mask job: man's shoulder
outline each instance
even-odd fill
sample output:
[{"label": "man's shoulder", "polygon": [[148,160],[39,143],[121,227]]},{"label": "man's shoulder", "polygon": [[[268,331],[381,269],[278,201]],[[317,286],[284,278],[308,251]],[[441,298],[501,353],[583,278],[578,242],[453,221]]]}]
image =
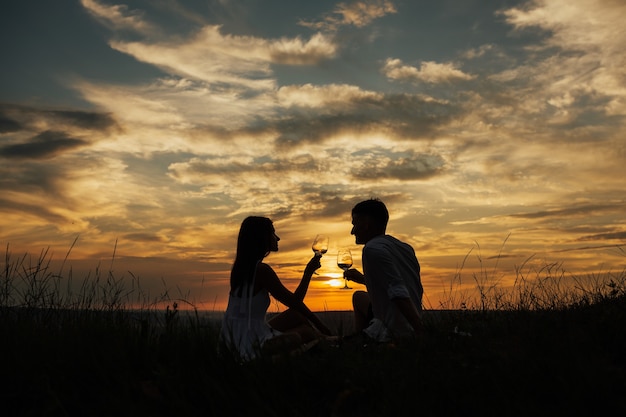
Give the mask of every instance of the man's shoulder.
[{"label": "man's shoulder", "polygon": [[365,246],[368,247],[372,247],[376,248],[377,247],[382,248],[387,247],[391,245],[406,245],[408,244],[391,235],[384,234],[386,235],[380,235],[373,238],[368,241]]},{"label": "man's shoulder", "polygon": [[372,238],[365,243],[363,250],[365,251],[378,249],[384,246],[386,243],[385,235],[381,235]]},{"label": "man's shoulder", "polygon": [[386,252],[389,253],[410,252],[415,253],[413,247],[409,244],[391,235],[382,235],[374,238],[367,242],[364,248],[364,252],[371,254],[376,253],[382,253]]},{"label": "man's shoulder", "polygon": [[400,241],[393,237],[389,235],[381,235],[373,238],[368,241],[365,245],[363,251],[370,254],[376,253],[389,252],[393,247],[397,246]]}]

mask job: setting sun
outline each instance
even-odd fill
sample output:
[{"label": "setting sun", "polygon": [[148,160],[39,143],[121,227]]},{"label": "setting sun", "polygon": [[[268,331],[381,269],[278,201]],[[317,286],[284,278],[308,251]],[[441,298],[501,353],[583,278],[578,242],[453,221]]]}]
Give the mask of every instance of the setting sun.
[{"label": "setting sun", "polygon": [[327,281],[326,282],[327,285],[334,288],[340,288],[344,286],[344,282],[343,278],[334,278]]}]

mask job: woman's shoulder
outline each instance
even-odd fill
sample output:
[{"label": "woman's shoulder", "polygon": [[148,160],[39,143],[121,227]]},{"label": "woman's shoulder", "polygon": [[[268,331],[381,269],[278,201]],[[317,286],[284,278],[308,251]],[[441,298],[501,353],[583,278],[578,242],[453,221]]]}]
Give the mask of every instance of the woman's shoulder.
[{"label": "woman's shoulder", "polygon": [[275,272],[271,266],[265,263],[261,262],[260,261],[257,265],[256,274],[257,278],[261,278],[262,279],[276,276]]},{"label": "woman's shoulder", "polygon": [[262,262],[258,262],[256,267],[257,269],[257,271],[265,271],[272,270],[271,266],[266,263]]},{"label": "woman's shoulder", "polygon": [[274,286],[277,279],[277,276],[275,272],[272,267],[265,263],[259,262],[257,265],[256,276],[255,289],[255,293],[262,289],[270,290]]}]

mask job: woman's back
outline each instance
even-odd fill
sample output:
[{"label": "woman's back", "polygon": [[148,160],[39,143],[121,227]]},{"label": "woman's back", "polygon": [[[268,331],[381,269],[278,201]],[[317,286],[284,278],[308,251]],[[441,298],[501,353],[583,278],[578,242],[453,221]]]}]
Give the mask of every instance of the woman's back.
[{"label": "woman's back", "polygon": [[264,342],[279,334],[266,321],[266,314],[270,304],[270,297],[268,291],[262,287],[255,293],[255,281],[254,276],[252,282],[237,289],[231,291],[227,308],[222,322],[221,339],[231,351],[236,352],[242,359],[247,360],[255,358],[258,354]]}]

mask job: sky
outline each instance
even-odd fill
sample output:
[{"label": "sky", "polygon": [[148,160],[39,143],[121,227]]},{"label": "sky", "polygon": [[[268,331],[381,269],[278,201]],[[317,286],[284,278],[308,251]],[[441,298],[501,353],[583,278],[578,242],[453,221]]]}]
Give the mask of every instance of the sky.
[{"label": "sky", "polygon": [[0,66],[0,243],[11,259],[25,258],[34,263],[43,251],[65,278],[79,280],[104,269],[148,297],[170,294],[203,309],[224,310],[228,295],[228,281],[240,224],[247,215],[270,216],[281,239],[278,251],[265,258],[288,288],[294,289],[311,254],[311,243],[318,232],[330,235],[330,247],[304,301],[314,310],[350,310],[351,291],[342,290],[336,250],[349,247],[359,270],[361,248],[351,235],[350,210],[360,200],[380,197],[391,211],[387,232],[413,245],[421,264],[426,308],[444,308],[455,293],[487,281],[504,289],[552,270],[569,282],[580,276],[606,276],[626,269],[626,207],[624,173],[626,162],[626,3],[621,0],[444,0],[440,1],[140,0],[43,0],[5,4],[0,19],[2,62]]}]

